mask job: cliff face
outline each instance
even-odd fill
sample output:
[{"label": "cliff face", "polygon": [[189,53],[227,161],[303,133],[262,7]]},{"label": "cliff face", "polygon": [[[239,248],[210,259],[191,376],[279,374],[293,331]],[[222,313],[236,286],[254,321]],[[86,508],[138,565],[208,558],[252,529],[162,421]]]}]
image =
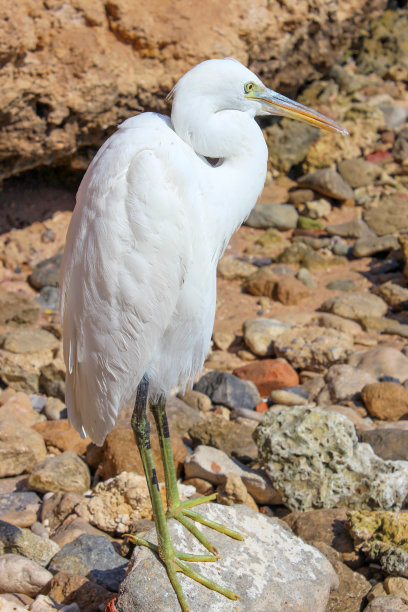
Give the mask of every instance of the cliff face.
[{"label": "cliff face", "polygon": [[307,79],[319,76],[337,59],[350,41],[386,5],[386,0],[282,0],[278,1],[264,0],[209,0],[205,3],[182,0],[23,0],[15,2],[0,0],[0,180],[38,166],[64,163],[73,167],[85,167],[96,149],[122,120],[143,110],[167,111],[165,96],[179,77],[194,64],[211,57],[233,56],[247,65],[261,76],[269,86],[289,94]]}]

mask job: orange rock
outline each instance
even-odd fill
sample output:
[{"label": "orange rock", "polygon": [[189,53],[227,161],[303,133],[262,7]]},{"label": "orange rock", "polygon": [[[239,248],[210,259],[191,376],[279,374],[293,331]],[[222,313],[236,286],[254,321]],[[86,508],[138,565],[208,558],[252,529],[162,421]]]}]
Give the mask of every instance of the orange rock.
[{"label": "orange rock", "polygon": [[98,612],[111,601],[114,596],[112,592],[83,576],[64,572],[58,572],[52,579],[50,583],[48,595],[59,603],[66,605],[73,603],[78,604],[79,608],[88,612]]},{"label": "orange rock", "polygon": [[383,382],[373,383],[365,386],[362,391],[362,398],[370,416],[382,420],[395,421],[408,418],[408,391],[398,382]]},{"label": "orange rock", "polygon": [[298,375],[291,365],[281,359],[266,359],[268,360],[257,361],[241,367],[234,370],[233,374],[242,379],[247,380],[251,380],[257,387],[262,396],[268,396],[272,390],[285,388],[289,386],[295,386],[299,384],[299,379]]},{"label": "orange rock", "polygon": [[256,405],[256,406],[255,410],[260,413],[266,412],[268,409],[268,405],[266,402],[262,401]]},{"label": "orange rock", "polygon": [[32,407],[29,396],[21,392],[16,392],[9,395],[9,399],[0,407],[0,422],[11,421],[15,423],[19,423],[27,427],[31,427],[32,425],[41,421],[44,417],[40,416]]},{"label": "orange rock", "polygon": [[67,419],[62,419],[57,421],[45,421],[32,426],[36,431],[42,435],[47,446],[52,446],[57,448],[63,452],[70,451],[81,455],[85,454],[88,446],[91,442],[90,438],[81,438],[79,433],[70,425]]}]

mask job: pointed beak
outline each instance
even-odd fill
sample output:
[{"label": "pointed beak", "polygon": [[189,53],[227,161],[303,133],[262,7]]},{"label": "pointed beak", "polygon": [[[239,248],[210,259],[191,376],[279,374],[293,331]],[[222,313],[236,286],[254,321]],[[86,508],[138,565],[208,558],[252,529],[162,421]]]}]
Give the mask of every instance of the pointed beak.
[{"label": "pointed beak", "polygon": [[333,120],[310,108],[288,98],[274,91],[265,88],[265,91],[250,92],[246,97],[259,101],[262,105],[262,109],[265,113],[275,115],[287,117],[304,122],[327,131],[340,133],[347,136],[348,131],[343,127]]}]

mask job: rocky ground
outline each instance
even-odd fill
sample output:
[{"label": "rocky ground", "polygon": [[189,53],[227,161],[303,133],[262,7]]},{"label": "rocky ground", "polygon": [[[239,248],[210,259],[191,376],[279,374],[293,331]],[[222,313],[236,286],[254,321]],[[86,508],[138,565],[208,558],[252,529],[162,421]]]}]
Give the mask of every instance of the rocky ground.
[{"label": "rocky ground", "polygon": [[[408,611],[408,317],[408,63],[402,49],[408,21],[406,12],[389,12],[373,24],[360,53],[333,67],[327,79],[313,82],[303,92],[299,100],[330,115],[348,128],[350,138],[323,135],[312,128],[286,121],[264,128],[271,154],[267,187],[245,226],[236,233],[219,265],[219,299],[212,347],[202,376],[191,392],[168,399],[168,412],[181,495],[185,498],[216,491],[218,503],[203,506],[203,514],[243,531],[244,543],[208,532],[223,554],[219,562],[201,567],[203,573],[242,594],[241,604],[233,603],[185,579],[182,584],[193,610],[313,610],[337,612]],[[71,611],[142,610],[178,610],[163,569],[148,549],[133,550],[124,536],[127,532],[154,534],[150,503],[129,420],[132,406],[126,406],[101,449],[69,428],[64,401],[64,369],[58,306],[58,273],[70,211],[57,212],[48,218],[0,235],[0,375],[3,389],[0,397],[0,610]],[[37,210],[36,191],[21,191],[4,190],[9,206],[9,222],[18,226],[28,211]],[[170,527],[181,548],[201,552],[176,523]],[[53,191],[42,212],[72,201],[69,193]],[[151,442],[157,462],[160,452],[156,435]]]}]

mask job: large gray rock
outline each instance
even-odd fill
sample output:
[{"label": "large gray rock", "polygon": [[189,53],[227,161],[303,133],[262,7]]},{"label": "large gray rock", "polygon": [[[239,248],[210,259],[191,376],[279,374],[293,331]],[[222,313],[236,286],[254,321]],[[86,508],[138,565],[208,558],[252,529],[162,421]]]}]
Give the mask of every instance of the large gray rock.
[{"label": "large gray rock", "polygon": [[293,510],[305,511],[314,508],[344,506],[351,508],[363,507],[398,510],[402,505],[408,492],[408,461],[385,461],[376,455],[369,444],[359,443],[354,427],[350,420],[337,412],[321,410],[308,406],[299,406],[291,408],[270,410],[254,432],[259,451],[260,461],[276,489],[280,492],[285,503]]},{"label": "large gray rock", "polygon": [[[215,612],[234,612],[239,609],[248,612],[293,612],[300,610],[307,612],[323,612],[326,608],[330,590],[338,585],[337,578],[331,565],[321,553],[295,536],[284,528],[279,520],[269,518],[243,505],[228,507],[215,504],[200,506],[200,513],[210,519],[224,524],[242,533],[246,539],[242,542],[234,540],[200,525],[200,530],[211,540],[216,540],[221,559],[214,563],[193,563],[192,567],[217,583],[239,594],[241,598],[238,603],[227,599],[223,596],[178,573],[178,577],[191,612],[201,612],[206,609]],[[119,599],[115,604],[118,612],[163,612],[179,612],[180,607],[164,567],[150,550],[141,547],[134,550],[128,574],[120,589]],[[203,554],[203,549],[196,539],[177,522],[172,519],[169,523],[170,534],[177,550],[190,552],[194,554]],[[156,534],[153,530],[145,537],[150,541],[157,542]]]},{"label": "large gray rock", "polygon": [[198,382],[194,385],[194,389],[209,396],[214,404],[221,404],[232,409],[237,408],[243,408],[254,409],[257,403],[260,401],[261,397],[255,385],[250,381],[244,381],[229,373],[216,370],[214,370],[202,376]]},{"label": "large gray rock", "polygon": [[305,175],[298,180],[298,184],[304,187],[308,187],[328,197],[340,200],[345,200],[352,199],[354,196],[353,191],[347,182],[334,170],[330,168],[322,168],[312,173]]},{"label": "large gray rock", "polygon": [[346,294],[327,299],[321,306],[322,310],[347,318],[354,320],[358,320],[364,317],[380,317],[386,314],[388,307],[385,301],[378,296],[368,293],[356,293]]}]

